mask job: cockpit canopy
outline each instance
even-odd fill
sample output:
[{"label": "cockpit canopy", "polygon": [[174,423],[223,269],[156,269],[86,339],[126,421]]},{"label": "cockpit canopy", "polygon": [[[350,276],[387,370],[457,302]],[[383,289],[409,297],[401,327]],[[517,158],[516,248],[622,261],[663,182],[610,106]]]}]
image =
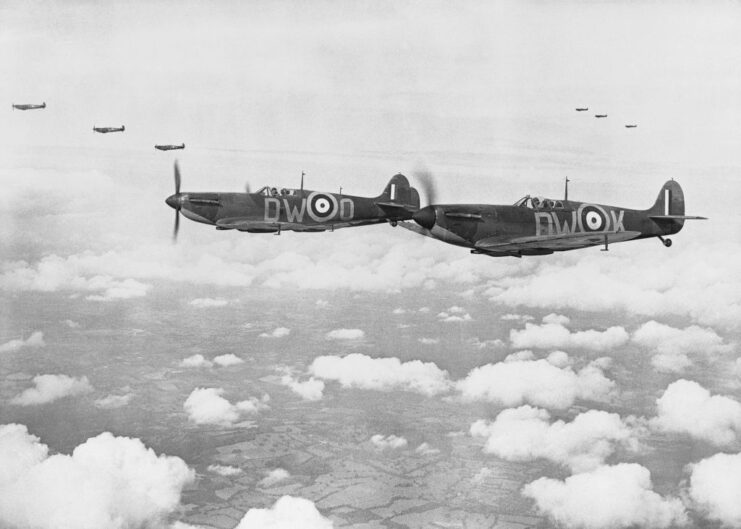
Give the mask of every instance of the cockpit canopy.
[{"label": "cockpit canopy", "polygon": [[297,189],[280,188],[268,186],[264,186],[255,193],[268,197],[274,197],[293,196],[297,195]]},{"label": "cockpit canopy", "polygon": [[532,197],[528,195],[515,202],[514,206],[538,210],[553,209],[564,209],[563,201],[559,200],[550,199],[542,197]]}]

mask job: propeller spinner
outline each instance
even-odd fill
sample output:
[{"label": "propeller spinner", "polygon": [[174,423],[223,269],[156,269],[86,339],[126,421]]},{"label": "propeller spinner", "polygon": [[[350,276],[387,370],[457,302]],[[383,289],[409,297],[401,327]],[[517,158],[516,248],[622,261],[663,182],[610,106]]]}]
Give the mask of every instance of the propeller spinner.
[{"label": "propeller spinner", "polygon": [[430,230],[434,227],[436,220],[436,214],[434,205],[436,198],[436,191],[434,179],[431,172],[427,168],[422,168],[415,171],[414,175],[426,195],[428,205],[415,212],[412,219],[423,228]]}]

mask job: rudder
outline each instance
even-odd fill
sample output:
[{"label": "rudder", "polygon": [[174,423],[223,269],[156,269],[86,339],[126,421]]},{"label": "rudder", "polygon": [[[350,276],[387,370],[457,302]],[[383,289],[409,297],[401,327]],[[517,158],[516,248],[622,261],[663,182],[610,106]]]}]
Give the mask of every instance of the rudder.
[{"label": "rudder", "polygon": [[675,180],[669,180],[663,185],[653,206],[648,211],[649,215],[666,216],[685,216],[685,206],[684,195],[681,187]]},{"label": "rudder", "polygon": [[397,174],[390,179],[381,195],[375,200],[378,202],[386,202],[406,206],[415,209],[419,209],[420,203],[419,193],[415,188],[410,186],[408,179],[403,174]]}]

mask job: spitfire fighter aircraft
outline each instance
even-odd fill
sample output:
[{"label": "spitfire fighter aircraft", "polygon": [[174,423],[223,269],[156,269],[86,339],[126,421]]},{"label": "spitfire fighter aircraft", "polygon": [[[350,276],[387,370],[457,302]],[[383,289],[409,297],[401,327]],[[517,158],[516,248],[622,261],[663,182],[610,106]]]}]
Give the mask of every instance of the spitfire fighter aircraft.
[{"label": "spitfire fighter aircraft", "polygon": [[398,174],[391,178],[381,195],[371,198],[303,189],[303,173],[299,189],[281,188],[266,186],[255,192],[235,193],[201,192],[180,192],[181,180],[179,168],[175,163],[175,193],[166,199],[166,203],[176,211],[173,238],[176,238],[179,228],[179,213],[194,221],[215,226],[219,230],[235,230],[253,233],[274,233],[279,234],[283,231],[312,232],[333,231],[340,228],[388,222],[394,225],[401,220],[409,220],[419,208],[419,195],[416,189],[410,186],[406,177]]},{"label": "spitfire fighter aircraft", "polygon": [[182,143],[181,145],[155,145],[154,148],[163,151],[175,150],[180,149],[184,149],[186,144]]},{"label": "spitfire fighter aircraft", "polygon": [[124,132],[126,127],[122,125],[121,127],[98,127],[94,126],[93,129],[94,132],[106,134],[106,133],[119,132]]},{"label": "spitfire fighter aircraft", "polygon": [[25,110],[42,109],[46,108],[46,105],[44,101],[42,104],[12,104],[12,109]]},{"label": "spitfire fighter aircraft", "polygon": [[511,205],[468,204],[430,205],[418,210],[412,217],[415,223],[403,222],[402,226],[418,233],[455,245],[471,248],[471,253],[500,257],[505,256],[542,255],[604,244],[605,251],[611,243],[654,237],[660,239],[667,248],[673,243],[666,236],[680,232],[685,220],[705,218],[685,215],[685,206],[682,188],[673,180],[667,181],[663,186],[653,206],[645,211],[569,200],[567,178],[565,200],[526,196]]}]

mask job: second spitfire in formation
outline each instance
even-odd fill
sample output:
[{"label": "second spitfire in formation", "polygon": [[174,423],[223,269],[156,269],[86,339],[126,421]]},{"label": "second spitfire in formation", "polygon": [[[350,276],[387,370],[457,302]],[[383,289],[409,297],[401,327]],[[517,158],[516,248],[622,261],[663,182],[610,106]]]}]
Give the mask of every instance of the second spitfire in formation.
[{"label": "second spitfire in formation", "polygon": [[163,144],[155,145],[154,148],[158,150],[165,151],[183,149],[185,148],[185,144],[183,143],[180,145]]}]

